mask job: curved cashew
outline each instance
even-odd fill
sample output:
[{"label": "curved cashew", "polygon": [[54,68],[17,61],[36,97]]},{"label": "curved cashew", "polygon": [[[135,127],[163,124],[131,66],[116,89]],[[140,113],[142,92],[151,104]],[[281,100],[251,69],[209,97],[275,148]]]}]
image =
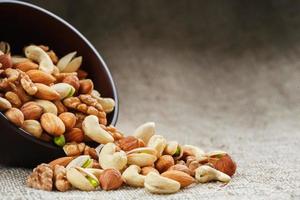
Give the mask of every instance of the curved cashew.
[{"label": "curved cashew", "polygon": [[159,135],[153,135],[150,139],[147,146],[156,149],[157,153],[157,156],[158,158],[161,157],[164,150],[167,144],[167,142],[165,138],[163,136]]},{"label": "curved cashew", "polygon": [[100,103],[103,108],[103,109],[105,113],[109,113],[113,111],[115,106],[115,102],[114,99],[110,98],[106,98],[98,97],[96,98],[98,102],[99,103]]},{"label": "curved cashew", "polygon": [[72,72],[76,72],[79,68],[82,62],[82,58],[81,56],[74,58],[77,52],[76,51],[68,54],[63,57],[58,61],[57,66],[60,72],[68,72],[66,73]]},{"label": "curved cashew", "polygon": [[117,170],[121,170],[126,166],[127,162],[127,157],[125,152],[123,151],[116,152],[116,148],[117,146],[113,143],[107,143],[102,149],[99,155],[99,163],[103,169],[106,169],[113,168]]},{"label": "curved cashew", "polygon": [[114,138],[106,131],[100,126],[99,121],[97,117],[93,115],[90,115],[86,117],[82,123],[82,128],[85,134],[86,135],[94,141],[104,144],[115,141],[114,140]]},{"label": "curved cashew", "polygon": [[148,147],[140,147],[142,148],[137,148],[132,150],[128,152],[127,153],[128,164],[130,164],[137,165],[141,167],[148,166],[152,166],[157,159],[156,154],[157,156],[157,152],[154,148]]},{"label": "curved cashew", "polygon": [[115,103],[114,99],[110,98],[102,98],[100,94],[97,90],[93,90],[91,93],[91,96],[97,100],[101,105],[105,113],[109,113],[113,111],[115,106]]},{"label": "curved cashew", "polygon": [[123,172],[122,176],[126,183],[127,184],[134,187],[142,187],[144,186],[145,176],[144,176],[140,174],[141,170],[141,168],[139,166],[135,165],[131,165]]},{"label": "curved cashew", "polygon": [[189,154],[193,155],[197,160],[201,160],[205,155],[204,151],[201,149],[195,146],[191,145],[184,145],[183,147],[183,151],[188,153]]},{"label": "curved cashew", "polygon": [[147,144],[149,140],[155,133],[155,123],[153,122],[147,122],[147,123],[140,125],[135,131],[133,135],[134,136],[139,139],[143,140],[145,144]]},{"label": "curved cashew", "polygon": [[162,176],[153,172],[151,172],[146,176],[145,180],[144,185],[146,189],[152,193],[165,194],[175,193],[175,192],[179,191],[180,187],[180,183],[176,181]]},{"label": "curved cashew", "polygon": [[92,166],[93,162],[93,161],[90,157],[89,155],[84,155],[80,156],[72,160],[66,167],[66,169],[75,168],[73,167],[78,167],[87,168]]},{"label": "curved cashew", "polygon": [[35,100],[36,103],[43,108],[43,112],[46,113],[51,113],[56,115],[58,114],[58,110],[55,104],[50,101],[46,100]]},{"label": "curved cashew", "polygon": [[211,167],[206,165],[203,165],[199,167],[195,170],[195,178],[201,183],[205,183],[211,181],[215,181],[228,182],[231,180],[230,176]]},{"label": "curved cashew", "polygon": [[72,168],[68,169],[66,175],[67,179],[71,184],[74,187],[84,191],[90,191],[94,190],[99,186],[99,182],[96,176],[86,170],[82,168],[76,167],[77,168]]},{"label": "curved cashew", "polygon": [[52,74],[54,70],[54,66],[51,59],[48,54],[39,47],[35,45],[32,45],[25,47],[25,55],[26,57],[35,61],[39,63],[39,68],[40,70],[50,74]]}]

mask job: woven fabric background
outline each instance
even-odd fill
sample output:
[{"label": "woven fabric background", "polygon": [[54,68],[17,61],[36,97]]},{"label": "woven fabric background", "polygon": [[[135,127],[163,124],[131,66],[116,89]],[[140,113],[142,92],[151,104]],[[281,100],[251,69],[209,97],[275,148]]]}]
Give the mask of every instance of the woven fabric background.
[{"label": "woven fabric background", "polygon": [[222,149],[229,152],[237,162],[238,167],[237,172],[230,183],[225,186],[219,183],[201,184],[194,187],[185,189],[173,195],[152,195],[144,190],[125,187],[117,191],[106,192],[102,191],[89,192],[71,191],[66,193],[41,191],[28,188],[24,185],[26,176],[31,172],[25,169],[0,166],[0,199],[108,199],[112,200],[129,199],[294,199],[300,199],[300,30],[299,3],[284,1],[253,1],[249,2],[231,1],[224,2],[216,1],[203,2],[199,1],[118,1],[84,1],[73,3],[75,1],[33,1],[68,20],[87,36],[103,56],[111,70],[117,85],[121,101],[118,127],[129,135],[139,125],[147,121],[155,121],[157,125],[157,133],[164,135],[167,139],[177,140],[184,144],[194,144],[206,150]]}]

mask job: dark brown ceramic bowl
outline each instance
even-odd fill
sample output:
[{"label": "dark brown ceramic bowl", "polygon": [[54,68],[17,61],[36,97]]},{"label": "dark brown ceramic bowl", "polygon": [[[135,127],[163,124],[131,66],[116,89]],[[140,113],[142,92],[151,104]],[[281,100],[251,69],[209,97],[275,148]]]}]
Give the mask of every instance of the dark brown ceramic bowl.
[{"label": "dark brown ceramic bowl", "polygon": [[[118,117],[118,98],[115,86],[111,75],[106,65],[101,57],[87,39],[78,32],[74,27],[55,15],[43,9],[28,3],[13,1],[0,1],[0,40],[10,42],[13,54],[21,53],[24,46],[31,43],[48,45],[60,56],[68,53],[72,51],[77,51],[79,55],[83,56],[83,61],[82,68],[88,72],[90,77],[94,82],[95,88],[100,91],[101,95],[105,97],[110,97],[114,99],[116,103],[115,110],[108,115],[108,123],[115,125]],[[0,164],[12,166],[32,167],[42,162],[47,162],[65,154],[62,149],[52,144],[41,141],[31,136],[22,130],[17,128],[7,120],[3,114],[0,114]]]}]

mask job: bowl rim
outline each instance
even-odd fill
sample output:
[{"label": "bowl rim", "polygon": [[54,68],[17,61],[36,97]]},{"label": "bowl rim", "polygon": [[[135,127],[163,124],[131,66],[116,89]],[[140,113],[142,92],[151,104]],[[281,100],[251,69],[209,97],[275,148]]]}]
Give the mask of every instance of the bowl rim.
[{"label": "bowl rim", "polygon": [[[36,5],[30,3],[13,0],[0,0],[0,6],[4,4],[8,4],[17,5],[30,8],[35,10],[51,18],[52,18],[58,22],[63,24],[82,40],[84,41],[101,63],[106,73],[107,73],[108,79],[111,84],[115,103],[114,114],[112,118],[111,125],[116,125],[117,119],[118,121],[119,109],[119,104],[118,93],[116,87],[116,85],[110,72],[105,62],[94,46],[88,41],[88,39],[74,27],[66,21],[60,17],[53,13],[47,10]],[[0,116],[6,121],[7,125],[11,127],[14,131],[18,133],[24,137],[34,142],[52,149],[58,150],[62,150],[62,148],[57,146],[52,143],[40,140],[31,135],[21,128],[18,127],[11,123],[2,112],[0,112]]]}]

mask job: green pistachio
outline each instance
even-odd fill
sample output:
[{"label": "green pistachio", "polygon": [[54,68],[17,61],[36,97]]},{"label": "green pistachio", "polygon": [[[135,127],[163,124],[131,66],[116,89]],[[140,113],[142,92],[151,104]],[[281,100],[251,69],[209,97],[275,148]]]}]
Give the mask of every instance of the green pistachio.
[{"label": "green pistachio", "polygon": [[62,136],[54,137],[54,143],[58,146],[63,147],[65,144],[65,139],[64,135],[60,135]]}]

